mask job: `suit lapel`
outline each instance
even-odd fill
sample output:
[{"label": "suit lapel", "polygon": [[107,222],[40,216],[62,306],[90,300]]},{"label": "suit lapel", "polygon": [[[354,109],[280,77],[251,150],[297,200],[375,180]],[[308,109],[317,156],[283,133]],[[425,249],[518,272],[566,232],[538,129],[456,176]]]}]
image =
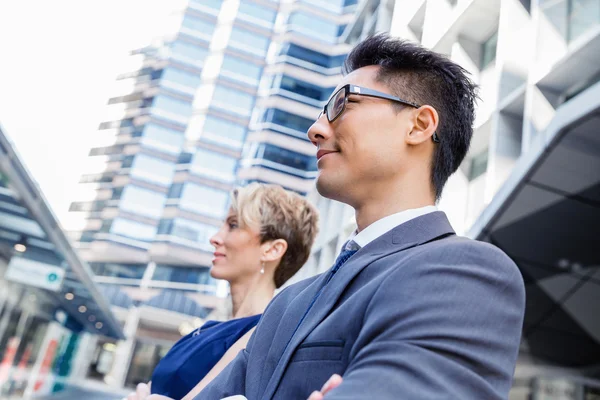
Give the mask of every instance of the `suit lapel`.
[{"label": "suit lapel", "polygon": [[[311,309],[306,318],[291,339],[290,343],[274,369],[266,368],[262,371],[273,371],[263,395],[263,399],[271,399],[295,350],[318,324],[328,315],[352,280],[367,266],[378,259],[390,254],[405,250],[450,234],[455,234],[443,212],[434,212],[409,221],[376,239],[361,249],[344,264],[325,288]],[[276,340],[268,354],[275,355],[274,360],[283,351],[301,317],[319,288],[324,284],[327,274],[323,274],[292,301],[290,308],[293,314],[285,313],[285,323],[281,323],[277,331]]]}]

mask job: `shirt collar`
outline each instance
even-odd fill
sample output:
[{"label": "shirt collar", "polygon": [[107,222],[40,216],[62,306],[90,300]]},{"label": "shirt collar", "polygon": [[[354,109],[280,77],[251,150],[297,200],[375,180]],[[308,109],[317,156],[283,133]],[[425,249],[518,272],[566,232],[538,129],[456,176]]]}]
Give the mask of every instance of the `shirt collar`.
[{"label": "shirt collar", "polygon": [[419,208],[405,210],[382,218],[374,222],[358,233],[355,230],[349,237],[345,250],[357,250],[365,246],[374,240],[400,225],[410,220],[429,213],[437,211],[437,207],[432,205]]}]

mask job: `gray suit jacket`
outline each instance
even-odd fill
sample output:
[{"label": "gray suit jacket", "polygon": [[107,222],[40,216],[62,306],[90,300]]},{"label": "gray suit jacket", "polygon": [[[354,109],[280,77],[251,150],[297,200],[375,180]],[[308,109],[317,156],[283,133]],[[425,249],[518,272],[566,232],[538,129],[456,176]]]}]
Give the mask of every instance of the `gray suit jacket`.
[{"label": "gray suit jacket", "polygon": [[318,290],[324,285],[327,273],[300,282],[283,290],[269,305],[247,346],[222,373],[195,398],[213,400],[242,393],[250,400],[269,399],[306,400],[312,391],[318,390],[333,373],[343,375],[344,383],[325,397],[329,400],[344,399],[436,399],[485,400],[506,399],[510,388],[520,341],[525,299],[523,280],[515,264],[499,249],[490,245],[456,236],[443,212],[434,212],[406,222],[368,244],[349,259],[326,286],[293,337],[293,332]]}]

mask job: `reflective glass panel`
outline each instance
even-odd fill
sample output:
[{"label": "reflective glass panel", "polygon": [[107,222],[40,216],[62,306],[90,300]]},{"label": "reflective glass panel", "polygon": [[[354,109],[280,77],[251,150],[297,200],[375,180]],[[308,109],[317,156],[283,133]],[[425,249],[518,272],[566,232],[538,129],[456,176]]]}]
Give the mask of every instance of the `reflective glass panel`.
[{"label": "reflective glass panel", "polygon": [[144,154],[139,154],[134,157],[132,167],[131,165],[130,175],[135,178],[161,185],[170,185],[176,165],[174,163],[148,156]]},{"label": "reflective glass panel", "polygon": [[91,268],[96,275],[119,278],[134,279],[142,279],[142,278],[147,266],[146,264],[126,264],[104,263],[100,263],[94,262],[89,264]]},{"label": "reflective glass panel", "polygon": [[118,235],[143,241],[151,241],[154,237],[156,233],[156,227],[151,225],[146,224],[122,218],[118,218],[113,220],[111,225],[110,232],[114,234]]},{"label": "reflective glass panel", "polygon": [[197,185],[188,183],[184,187],[180,201],[180,208],[206,215],[218,218],[224,217],[228,200],[228,193],[224,191],[210,187]]},{"label": "reflective glass panel", "polygon": [[262,67],[241,59],[229,55],[225,55],[221,69],[221,73],[226,76],[238,80],[240,80],[245,83],[249,83],[253,85],[257,85],[260,79],[262,71]]},{"label": "reflective glass panel", "polygon": [[293,30],[301,33],[314,39],[331,43],[336,43],[338,36],[338,25],[334,22],[319,18],[315,15],[299,11],[291,14],[289,22]]},{"label": "reflective glass panel", "polygon": [[263,56],[266,55],[270,42],[269,38],[238,27],[233,27],[231,33],[229,45],[239,50]]},{"label": "reflective glass panel", "polygon": [[202,37],[206,37],[210,38],[213,33],[215,29],[215,24],[200,18],[197,18],[189,15],[185,15],[182,23],[182,27],[189,32],[193,32],[198,34]]},{"label": "reflective glass panel", "polygon": [[209,268],[187,267],[181,267],[166,265],[162,265],[158,264],[156,267],[155,272],[152,278],[153,280],[162,281],[166,281],[182,283],[197,284],[203,284],[207,285],[212,284],[212,279],[209,274]]},{"label": "reflective glass panel", "polygon": [[181,147],[185,140],[183,132],[180,132],[169,129],[162,126],[150,123],[144,126],[141,142],[143,146],[153,148],[171,154],[179,154]]},{"label": "reflective glass panel", "polygon": [[160,193],[150,190],[131,185],[129,185],[123,190],[119,204],[119,208],[125,211],[152,218],[160,218],[166,197],[165,194]]},{"label": "reflective glass panel", "polygon": [[207,48],[200,47],[196,45],[181,41],[176,41],[171,44],[171,58],[180,62],[197,66],[202,66],[205,59],[209,52]]},{"label": "reflective glass panel", "polygon": [[226,181],[233,181],[235,178],[235,174],[237,163],[236,159],[228,156],[204,149],[198,148],[194,156],[192,163],[192,169],[195,173],[213,177]]},{"label": "reflective glass panel", "polygon": [[173,221],[171,232],[171,235],[194,242],[208,249],[213,248],[210,244],[210,239],[218,230],[218,228],[214,226],[176,217]]},{"label": "reflective glass panel", "polygon": [[216,86],[213,96],[213,105],[225,111],[241,115],[242,116],[249,117],[252,113],[254,101],[254,96],[249,94],[240,92],[241,91],[221,86]]},{"label": "reflective glass panel", "polygon": [[277,14],[276,10],[270,8],[264,7],[254,3],[247,1],[241,1],[239,8],[238,13],[243,16],[249,16],[266,22],[272,24],[275,20]]},{"label": "reflective glass panel", "polygon": [[245,139],[246,129],[245,127],[223,119],[211,116],[207,116],[204,124],[202,140],[225,145],[234,148],[241,148]]},{"label": "reflective glass panel", "polygon": [[161,82],[162,86],[170,87],[178,90],[182,89],[187,93],[194,93],[196,88],[198,87],[201,82],[201,78],[199,74],[194,74],[172,67],[168,67],[163,73]]}]

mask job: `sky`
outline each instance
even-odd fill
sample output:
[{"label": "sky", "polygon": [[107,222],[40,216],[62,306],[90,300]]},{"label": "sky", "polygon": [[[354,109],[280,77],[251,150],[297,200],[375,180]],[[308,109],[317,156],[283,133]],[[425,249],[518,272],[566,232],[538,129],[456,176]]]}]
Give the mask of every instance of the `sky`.
[{"label": "sky", "polygon": [[127,71],[131,50],[148,45],[167,11],[164,0],[25,0],[21,1],[0,1],[0,125],[13,143],[22,160],[36,181],[62,225],[68,229],[71,222],[67,209],[77,193],[77,184],[95,135],[101,134],[96,130],[106,111],[107,101],[114,93],[116,75]]}]

